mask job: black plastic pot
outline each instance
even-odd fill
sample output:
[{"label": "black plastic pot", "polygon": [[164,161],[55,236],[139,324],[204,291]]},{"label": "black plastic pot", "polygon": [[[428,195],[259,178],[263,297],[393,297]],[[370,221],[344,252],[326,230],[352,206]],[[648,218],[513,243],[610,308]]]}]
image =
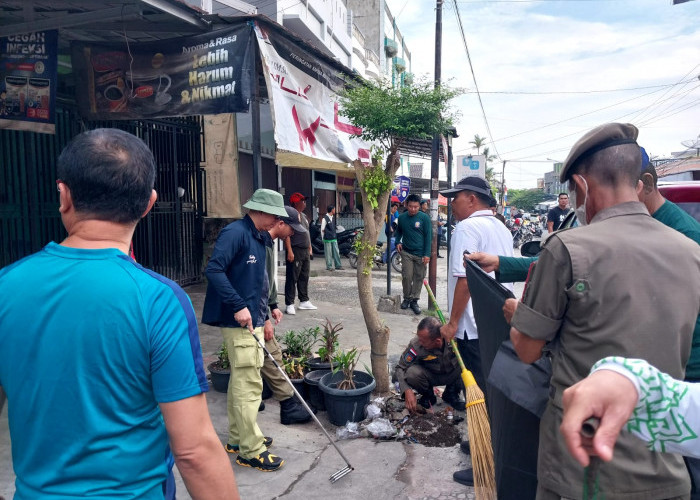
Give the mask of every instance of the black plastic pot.
[{"label": "black plastic pot", "polygon": [[309,371],[320,370],[331,370],[337,366],[337,362],[332,364],[327,362],[322,361],[321,357],[315,357],[308,360],[307,365]]},{"label": "black plastic pot", "polygon": [[220,392],[226,393],[228,389],[228,386],[230,378],[230,368],[223,369],[218,366],[218,362],[215,362],[208,365],[208,369],[210,373],[212,385],[215,391]]},{"label": "black plastic pot", "polygon": [[371,392],[377,386],[374,378],[366,372],[358,371],[353,371],[353,379],[356,385],[356,389],[342,390],[337,388],[338,383],[343,380],[343,373],[339,371],[334,374],[329,373],[320,378],[319,387],[324,394],[325,406],[330,422],[338,426],[344,426],[348,421],[358,422],[364,419],[364,408],[369,402]]},{"label": "black plastic pot", "polygon": [[307,401],[319,411],[325,411],[325,401],[324,394],[319,387],[319,381],[326,374],[331,373],[330,369],[325,370],[317,370],[309,372],[305,375],[304,379],[306,386],[308,396]]},{"label": "black plastic pot", "polygon": [[305,385],[304,380],[303,378],[301,379],[290,379],[293,385],[306,402],[308,403],[309,401],[308,397],[306,383]]}]

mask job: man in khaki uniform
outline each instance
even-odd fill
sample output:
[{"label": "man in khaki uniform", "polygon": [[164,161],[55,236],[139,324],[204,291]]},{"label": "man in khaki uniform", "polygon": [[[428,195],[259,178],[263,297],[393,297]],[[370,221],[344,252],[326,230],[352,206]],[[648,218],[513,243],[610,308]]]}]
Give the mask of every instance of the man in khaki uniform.
[{"label": "man in khaki uniform", "polygon": [[[275,338],[272,320],[276,323],[282,322],[283,315],[278,306],[276,281],[274,275],[274,260],[276,252],[274,248],[274,241],[278,238],[283,240],[295,233],[303,233],[307,232],[305,228],[300,221],[300,214],[294,207],[285,206],[288,217],[280,219],[268,232],[271,238],[266,249],[266,269],[270,290],[268,304],[271,319],[266,320],[264,327],[265,347],[275,360],[279,366],[284,366],[280,347]],[[281,423],[285,425],[309,422],[312,417],[303,406],[293,397],[294,393],[290,385],[269,357],[265,356],[264,363],[260,373],[270,388],[274,398],[280,402],[280,415]],[[272,439],[266,437],[266,443],[272,444]]]},{"label": "man in khaki uniform", "polygon": [[[583,136],[572,148],[560,174],[561,182],[568,181],[572,202],[581,223],[586,226],[557,232],[547,240],[511,322],[511,339],[521,359],[529,364],[539,358],[547,341],[553,349],[553,369],[549,403],[541,421],[538,466],[538,499],[580,498],[583,491],[584,470],[568,453],[559,429],[562,419],[562,394],[565,389],[584,378],[597,360],[613,355],[645,359],[673,377],[682,379],[690,351],[692,331],[700,308],[700,251],[694,242],[650,217],[645,207],[638,200],[641,153],[636,141],[638,131],[633,125],[612,123],[597,127]],[[630,434],[623,433],[617,443],[613,460],[600,465],[595,478],[601,495],[608,500],[689,498],[690,483],[682,458],[677,455],[652,452]]]},{"label": "man in khaki uniform", "polygon": [[221,327],[222,335],[230,356],[231,370],[227,401],[229,426],[228,441],[225,449],[230,453],[238,453],[237,464],[265,471],[276,471],[285,461],[266,450],[269,443],[257,425],[257,415],[261,400],[262,382],[260,370],[263,365],[263,352],[251,332],[262,339],[264,323],[268,318],[269,284],[265,273],[267,231],[272,228],[279,218],[288,217],[281,194],[267,189],[258,189],[244,206],[250,211],[244,218],[228,225],[220,232],[213,252],[206,269],[208,284],[202,316],[202,323]]},{"label": "man in khaki uniform", "polygon": [[417,402],[414,390],[421,394],[419,404],[427,408],[436,403],[436,398],[433,392],[433,387],[443,385],[447,386],[441,398],[449,405],[460,411],[465,410],[465,403],[459,399],[459,393],[461,389],[460,368],[453,352],[449,345],[444,342],[440,334],[440,321],[433,317],[424,317],[418,325],[416,336],[412,339],[402,355],[394,371],[394,375],[399,384],[399,390],[404,396],[407,410],[415,411]]}]

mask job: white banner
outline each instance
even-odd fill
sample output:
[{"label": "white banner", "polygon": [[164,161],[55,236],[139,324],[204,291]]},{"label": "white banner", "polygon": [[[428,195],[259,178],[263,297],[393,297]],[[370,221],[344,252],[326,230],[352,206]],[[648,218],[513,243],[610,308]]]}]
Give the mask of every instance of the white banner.
[{"label": "white banner", "polygon": [[335,91],[341,89],[344,82],[341,73],[312,55],[280,34],[270,31],[256,24],[256,33],[262,58],[267,87],[272,107],[275,140],[278,150],[290,151],[324,161],[348,163],[359,157],[362,161],[369,161],[369,145],[360,139],[349,137],[354,133],[361,132],[338,113],[338,99]]},{"label": "white banner", "polygon": [[456,156],[456,179],[458,180],[465,177],[477,176],[485,179],[485,160],[484,155],[469,155],[467,156]]}]

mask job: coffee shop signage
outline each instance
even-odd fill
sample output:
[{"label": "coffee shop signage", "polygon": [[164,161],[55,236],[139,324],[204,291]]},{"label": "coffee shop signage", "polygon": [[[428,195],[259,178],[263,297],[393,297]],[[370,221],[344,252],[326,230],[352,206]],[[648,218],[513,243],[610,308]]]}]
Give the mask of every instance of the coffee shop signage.
[{"label": "coffee shop signage", "polygon": [[131,119],[239,112],[248,110],[253,59],[251,26],[244,24],[202,35],[138,44],[107,45],[78,42],[72,44],[72,63],[77,81],[77,99],[81,115],[88,119]]}]

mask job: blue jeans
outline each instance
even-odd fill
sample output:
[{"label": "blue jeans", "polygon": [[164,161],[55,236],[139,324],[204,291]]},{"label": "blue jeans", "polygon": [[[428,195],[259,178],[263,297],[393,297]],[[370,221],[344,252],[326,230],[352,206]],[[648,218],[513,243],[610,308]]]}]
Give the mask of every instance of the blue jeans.
[{"label": "blue jeans", "polygon": [[337,240],[323,240],[324,244],[324,251],[326,263],[327,270],[332,270],[335,263],[335,268],[338,269],[342,267]]}]

